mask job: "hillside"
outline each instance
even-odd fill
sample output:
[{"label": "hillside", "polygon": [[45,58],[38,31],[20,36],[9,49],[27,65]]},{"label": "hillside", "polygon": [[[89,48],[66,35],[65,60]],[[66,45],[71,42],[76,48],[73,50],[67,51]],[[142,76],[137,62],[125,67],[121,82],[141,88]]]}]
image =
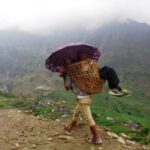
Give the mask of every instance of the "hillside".
[{"label": "hillside", "polygon": [[[106,65],[112,66],[117,70],[121,77],[123,81],[132,82],[134,86],[147,92],[150,88],[150,84],[148,84],[150,80],[150,72],[149,68],[150,60],[149,58],[150,54],[150,43],[149,45],[150,37],[150,27],[148,24],[136,22],[137,21],[128,20],[127,22],[121,23],[117,22],[113,22],[93,30],[78,29],[74,29],[59,33],[51,35],[36,35],[14,30],[10,31],[0,31],[0,53],[1,51],[0,60],[0,87],[6,86],[9,92],[13,92],[12,89],[15,89],[18,78],[22,79],[29,74],[31,77],[33,72],[33,74],[42,72],[43,74],[47,74],[44,64],[45,60],[49,55],[56,47],[65,43],[70,42],[82,41],[93,45],[98,47],[102,53],[102,55],[100,58],[100,62],[101,66]],[[32,89],[36,88],[34,84],[37,80],[36,78],[35,81],[32,85],[30,85]],[[23,88],[21,93],[27,90]],[[24,78],[22,84],[25,81]],[[41,82],[45,82],[42,79]],[[21,87],[19,91],[20,94]],[[29,92],[32,90],[28,90]]]},{"label": "hillside", "polygon": [[[51,149],[52,150],[70,150],[70,149],[74,150],[78,149],[79,150],[87,149],[88,150],[114,150],[112,149],[121,150],[143,150],[141,149],[149,150],[144,146],[142,146],[134,142],[128,141],[129,140],[124,140],[121,138],[119,138],[123,140],[118,140],[118,138],[114,138],[111,136],[101,127],[98,128],[100,133],[103,140],[103,144],[101,145],[93,145],[88,143],[86,139],[88,137],[91,135],[86,125],[82,124],[73,132],[71,134],[67,134],[63,129],[63,125],[67,122],[65,120],[61,120],[57,119],[56,121],[49,120],[47,121],[41,118],[37,118],[33,116],[19,110],[14,110],[8,109],[10,110],[4,109],[6,110],[0,110],[0,126],[4,128],[0,128],[0,149],[7,150],[11,149],[14,150],[29,150],[33,149],[40,150],[42,149],[47,150]],[[123,145],[123,141],[125,142]]]},{"label": "hillside", "polygon": [[[149,67],[150,61],[149,57],[150,55],[150,27],[148,24],[136,22],[132,20],[128,20],[127,22],[113,22],[93,30],[88,30],[76,29],[50,35],[35,35],[19,31],[0,31],[0,92],[0,107],[11,108],[15,107],[20,108],[24,107],[28,108],[34,107],[30,105],[34,103],[37,105],[33,113],[37,115],[42,115],[45,117],[49,116],[55,118],[61,114],[51,115],[52,107],[38,105],[41,103],[45,103],[50,100],[52,100],[58,103],[64,101],[70,106],[75,104],[73,104],[75,97],[71,92],[67,92],[62,88],[63,86],[62,79],[55,73],[53,73],[45,69],[44,61],[50,54],[55,47],[68,42],[82,41],[98,47],[102,53],[99,62],[100,66],[107,65],[112,66],[117,72],[121,81],[121,86],[130,89],[134,93],[129,97],[119,98],[113,97],[108,95],[108,87],[106,83],[103,93],[92,96],[93,102],[92,109],[94,117],[98,124],[109,127],[112,131],[118,134],[123,132],[131,136],[133,139],[142,143],[148,144],[148,137],[150,130],[150,91],[149,93],[150,85],[150,71]],[[126,127],[122,124],[127,123],[132,123],[137,125],[139,130],[133,131],[132,127]],[[18,95],[17,98],[6,95],[10,93]],[[109,121],[110,117],[114,122]],[[3,93],[5,93],[3,97]]]},{"label": "hillside", "polygon": [[[63,91],[58,91],[53,93],[53,92],[46,95],[40,95],[35,99],[33,100],[25,98],[23,95],[17,96],[10,94],[6,94],[0,93],[0,115],[2,120],[0,120],[0,124],[2,127],[0,131],[2,132],[1,135],[8,135],[11,137],[8,132],[12,133],[9,129],[5,130],[5,128],[12,128],[18,130],[14,133],[19,134],[16,132],[25,126],[21,123],[28,125],[27,123],[32,124],[31,122],[35,123],[34,120],[28,121],[31,117],[29,116],[34,115],[34,118],[37,118],[41,120],[46,120],[52,122],[56,121],[58,123],[62,122],[62,124],[59,124],[63,130],[63,124],[66,122],[70,122],[73,110],[75,106],[75,102],[73,102],[74,97],[71,93],[67,94],[63,93],[57,94]],[[139,104],[134,102],[136,101],[130,102],[130,100],[135,100],[131,98],[128,101],[127,98],[118,100],[116,99],[105,98],[105,95],[102,95],[101,98],[95,97],[92,105],[92,114],[98,125],[100,125],[100,131],[105,134],[108,134],[120,142],[124,144],[126,143],[120,139],[118,135],[122,136],[126,139],[127,138],[130,140],[135,140],[143,144],[149,144],[149,133],[150,129],[149,127],[150,123],[149,116],[149,107],[146,108],[145,106],[149,106],[148,102],[143,106],[142,113],[134,107]],[[24,113],[31,114],[20,120],[18,114],[21,112],[26,112]],[[104,132],[104,130],[114,132],[118,134],[119,135],[108,133]],[[133,142],[126,141],[128,146],[132,145]],[[89,131],[88,133],[84,130],[83,134],[87,133],[89,137]],[[81,125],[84,123],[81,119],[80,121]],[[21,130],[21,136],[24,135],[24,130],[22,134]],[[5,139],[2,139],[1,142],[4,142]],[[82,126],[87,129],[86,125]],[[8,139],[13,141],[15,139],[11,138],[13,139]],[[117,144],[116,143],[112,145],[112,147]],[[130,106],[125,108],[125,105]],[[121,103],[122,100],[125,103]],[[147,112],[146,116],[145,114],[146,110]],[[7,113],[3,116],[3,113]],[[11,118],[15,118],[12,121]],[[113,101],[117,101],[114,103]],[[13,125],[13,127],[9,126]],[[43,137],[45,133],[44,131]]]}]

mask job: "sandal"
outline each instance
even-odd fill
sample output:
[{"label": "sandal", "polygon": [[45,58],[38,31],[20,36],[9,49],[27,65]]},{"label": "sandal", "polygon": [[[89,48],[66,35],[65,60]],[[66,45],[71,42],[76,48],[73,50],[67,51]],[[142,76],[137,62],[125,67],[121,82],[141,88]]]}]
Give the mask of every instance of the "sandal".
[{"label": "sandal", "polygon": [[68,132],[70,132],[77,128],[77,125],[75,125],[75,126],[71,128],[70,125],[64,125],[64,130]]},{"label": "sandal", "polygon": [[68,132],[71,132],[73,130],[69,127],[71,126],[65,125],[64,126],[64,130]]},{"label": "sandal", "polygon": [[102,142],[101,138],[99,138],[95,141],[93,141],[93,138],[88,138],[88,142],[94,144],[98,144],[96,145],[102,144]]}]

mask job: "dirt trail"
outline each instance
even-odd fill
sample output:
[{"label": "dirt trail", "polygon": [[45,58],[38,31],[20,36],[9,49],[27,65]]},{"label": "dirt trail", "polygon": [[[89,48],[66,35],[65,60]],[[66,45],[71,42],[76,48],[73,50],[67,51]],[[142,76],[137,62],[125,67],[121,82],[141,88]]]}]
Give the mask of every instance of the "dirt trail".
[{"label": "dirt trail", "polygon": [[87,126],[83,125],[79,127],[73,132],[69,135],[64,132],[63,128],[63,124],[64,126],[65,122],[61,120],[53,121],[46,121],[39,118],[39,119],[31,115],[26,113],[19,110],[15,110],[5,109],[4,110],[0,110],[0,150],[33,150],[31,149],[40,150],[142,150],[143,148],[138,144],[129,144],[128,146],[124,144],[119,143],[117,140],[109,136],[104,129],[99,127],[100,132],[102,136],[103,141],[103,145],[93,145],[88,143],[87,141],[87,137],[91,136],[90,132]]}]

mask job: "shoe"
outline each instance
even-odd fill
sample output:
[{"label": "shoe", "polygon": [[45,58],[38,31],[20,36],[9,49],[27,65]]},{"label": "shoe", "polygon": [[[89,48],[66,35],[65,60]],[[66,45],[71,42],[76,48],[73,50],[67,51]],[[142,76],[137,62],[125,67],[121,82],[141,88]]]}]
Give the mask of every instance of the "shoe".
[{"label": "shoe", "polygon": [[122,89],[120,92],[124,95],[126,96],[130,96],[132,93],[133,92],[126,89]]},{"label": "shoe", "polygon": [[115,96],[123,96],[125,94],[121,93],[118,89],[113,89],[109,91],[109,94]]}]

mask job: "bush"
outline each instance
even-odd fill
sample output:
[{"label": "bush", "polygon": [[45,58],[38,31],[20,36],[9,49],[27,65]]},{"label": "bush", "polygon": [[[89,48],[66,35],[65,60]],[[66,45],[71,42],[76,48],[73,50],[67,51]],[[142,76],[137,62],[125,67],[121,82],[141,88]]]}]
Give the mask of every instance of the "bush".
[{"label": "bush", "polygon": [[11,106],[18,108],[31,109],[32,107],[32,102],[28,100],[20,99],[15,99],[17,100],[13,100],[11,104]]},{"label": "bush", "polygon": [[142,128],[140,131],[133,135],[131,137],[132,140],[135,140],[143,144],[149,144],[150,140],[149,142],[150,138],[149,135],[150,137],[150,128],[149,127],[147,128]]},{"label": "bush", "polygon": [[47,108],[43,107],[37,107],[39,108],[35,109],[34,114],[36,116],[40,116],[41,115],[45,117],[49,116],[48,115],[52,110],[52,108],[50,107],[45,107]]}]

